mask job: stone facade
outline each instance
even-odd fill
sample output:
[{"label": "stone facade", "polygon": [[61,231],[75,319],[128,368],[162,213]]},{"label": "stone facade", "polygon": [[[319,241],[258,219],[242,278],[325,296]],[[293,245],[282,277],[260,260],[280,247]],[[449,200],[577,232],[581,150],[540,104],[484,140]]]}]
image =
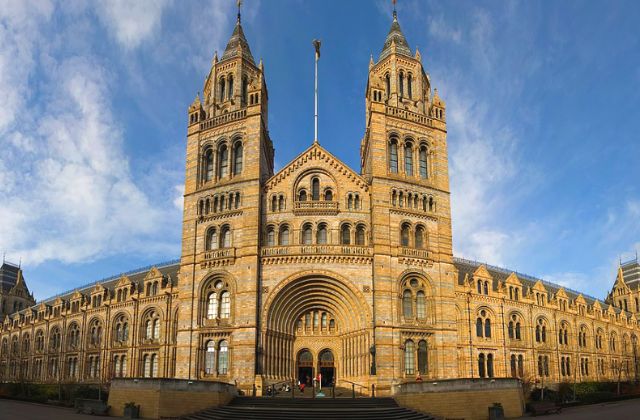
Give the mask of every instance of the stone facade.
[{"label": "stone facade", "polygon": [[638,304],[634,300],[640,292],[626,285],[622,268],[607,304],[525,275],[453,257],[445,107],[423,66],[419,52],[411,51],[395,16],[379,60],[371,59],[366,90],[366,130],[360,144],[361,170],[356,173],[316,142],[274,174],[274,148],[268,132],[268,94],[262,62],[255,63],[239,19],[222,57],[215,56],[202,93],[189,107],[188,120],[182,250],[181,260],[109,279],[42,302],[5,318],[0,335],[0,373],[5,380],[108,382],[113,377],[161,377],[234,383],[246,390],[285,380],[305,380],[321,373],[323,383],[376,385],[379,393],[389,393],[395,384],[417,379],[444,379],[512,376],[549,382],[635,378]]}]

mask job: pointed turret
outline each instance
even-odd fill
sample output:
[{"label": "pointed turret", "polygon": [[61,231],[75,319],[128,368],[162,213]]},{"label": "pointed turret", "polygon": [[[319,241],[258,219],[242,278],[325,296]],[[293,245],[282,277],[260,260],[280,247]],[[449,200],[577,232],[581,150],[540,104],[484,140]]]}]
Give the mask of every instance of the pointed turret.
[{"label": "pointed turret", "polygon": [[394,9],[392,25],[386,39],[382,51],[379,57],[379,61],[385,58],[395,50],[396,53],[412,57],[412,54],[408,44],[398,22],[396,11]]},{"label": "pointed turret", "polygon": [[241,25],[240,14],[238,14],[237,22],[231,37],[228,42],[224,52],[222,56],[221,61],[237,57],[240,54],[250,62],[255,65],[253,57],[251,53],[249,45],[246,39]]}]

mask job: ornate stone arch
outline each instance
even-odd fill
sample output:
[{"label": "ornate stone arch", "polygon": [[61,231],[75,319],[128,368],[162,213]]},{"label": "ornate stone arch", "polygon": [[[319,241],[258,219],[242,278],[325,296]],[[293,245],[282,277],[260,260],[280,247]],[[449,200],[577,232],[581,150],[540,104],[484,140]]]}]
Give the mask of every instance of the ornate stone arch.
[{"label": "ornate stone arch", "polygon": [[326,270],[315,270],[311,272],[297,273],[281,281],[267,297],[262,314],[263,321],[262,325],[263,333],[269,329],[274,331],[283,332],[288,331],[293,332],[295,328],[295,320],[309,308],[318,307],[328,308],[343,324],[343,331],[366,329],[371,326],[371,315],[369,306],[363,294],[348,280],[337,273]]},{"label": "ornate stone arch", "polygon": [[[200,283],[198,290],[198,323],[202,325],[213,322],[218,323],[223,319],[228,323],[234,319],[235,310],[236,280],[228,271],[217,271],[206,276]],[[208,318],[207,314],[209,302],[208,301],[212,293],[216,293],[215,297],[219,309],[220,307],[222,295],[225,291],[229,293],[230,299],[229,318],[218,317]]]}]

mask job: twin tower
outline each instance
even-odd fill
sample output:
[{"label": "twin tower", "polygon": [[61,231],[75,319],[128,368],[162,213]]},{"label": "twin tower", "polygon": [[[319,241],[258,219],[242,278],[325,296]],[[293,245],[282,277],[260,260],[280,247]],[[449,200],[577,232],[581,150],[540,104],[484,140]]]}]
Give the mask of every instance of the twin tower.
[{"label": "twin tower", "polygon": [[242,29],[240,15],[222,57],[215,56],[202,93],[189,107],[182,249],[179,279],[179,308],[177,322],[176,377],[237,381],[241,387],[317,377],[326,383],[346,381],[377,385],[381,391],[406,376],[406,351],[413,352],[412,363],[428,377],[456,377],[456,360],[447,356],[447,350],[456,350],[455,316],[450,308],[454,300],[455,271],[453,267],[445,108],[422,65],[419,51],[411,52],[394,11],[392,24],[377,62],[371,58],[365,96],[366,130],[360,144],[361,171],[352,170],[316,142],[274,174],[274,147],[268,131],[268,91],[262,62],[256,63]]}]

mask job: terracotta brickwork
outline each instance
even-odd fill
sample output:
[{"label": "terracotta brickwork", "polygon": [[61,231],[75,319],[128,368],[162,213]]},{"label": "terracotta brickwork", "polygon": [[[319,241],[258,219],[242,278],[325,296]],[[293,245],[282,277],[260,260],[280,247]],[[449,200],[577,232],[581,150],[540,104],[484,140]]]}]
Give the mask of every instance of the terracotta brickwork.
[{"label": "terracotta brickwork", "polygon": [[365,102],[366,130],[360,142],[361,171],[350,168],[316,142],[274,174],[274,148],[268,132],[268,91],[262,62],[255,62],[239,21],[222,56],[215,56],[202,93],[188,108],[182,253],[178,261],[110,279],[41,302],[5,318],[0,335],[0,374],[3,380],[107,382],[116,377],[158,377],[233,383],[247,391],[284,380],[306,380],[321,373],[324,381],[345,385],[376,386],[379,393],[390,393],[394,385],[421,377],[426,380],[489,377],[516,377],[546,382],[598,380],[636,377],[638,290],[626,285],[623,270],[606,303],[521,274],[453,257],[447,145],[446,106],[423,67],[419,51],[411,52],[395,15],[381,55],[369,63]]}]

